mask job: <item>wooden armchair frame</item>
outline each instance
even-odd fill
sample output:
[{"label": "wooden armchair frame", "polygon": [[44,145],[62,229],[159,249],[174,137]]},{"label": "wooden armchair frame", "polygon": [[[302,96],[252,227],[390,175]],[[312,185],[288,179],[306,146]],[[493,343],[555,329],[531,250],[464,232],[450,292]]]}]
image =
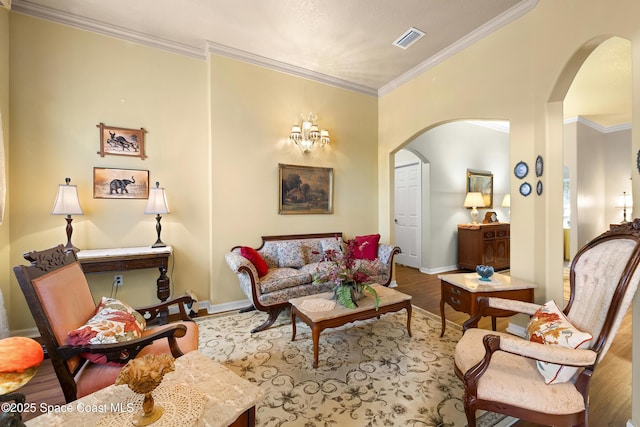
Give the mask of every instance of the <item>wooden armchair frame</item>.
[{"label": "wooden armchair frame", "polygon": [[[24,258],[32,263],[28,266],[22,265],[14,267],[14,272],[25,297],[48,353],[64,394],[67,403],[78,398],[77,392],[76,375],[90,363],[79,355],[83,353],[104,354],[108,361],[122,364],[135,357],[146,347],[161,339],[168,339],[168,350],[175,358],[184,355],[176,340],[186,335],[188,327],[183,323],[175,323],[152,329],[143,336],[123,343],[79,346],[72,346],[60,341],[56,335],[53,324],[44,307],[32,282],[33,280],[75,263],[81,268],[73,251],[66,250],[62,244],[50,249],[25,253]],[[148,322],[159,317],[161,310],[165,310],[170,306],[178,304],[179,316],[182,321],[192,321],[187,314],[184,305],[192,301],[190,297],[185,296],[167,302],[137,309]]]},{"label": "wooden armchair frame", "polygon": [[[604,310],[589,306],[597,312],[606,312],[602,325],[592,331],[593,338],[588,349],[570,349],[539,344],[503,333],[477,331],[469,337],[463,336],[456,348],[456,374],[464,383],[464,405],[469,427],[476,427],[475,412],[479,409],[505,414],[524,420],[540,424],[559,426],[588,426],[588,396],[590,381],[596,367],[608,349],[638,287],[640,258],[640,218],[630,223],[617,226],[592,240],[577,253],[571,265],[570,276],[570,299],[563,312],[571,320],[572,309],[576,308],[576,267],[584,256],[599,245],[619,239],[633,242],[625,252],[626,264],[615,281],[601,281],[615,288],[609,301],[599,301]],[[514,404],[483,398],[478,395],[479,386],[498,352],[505,352],[524,359],[545,361],[560,365],[580,367],[572,386],[561,389],[575,394],[573,402],[578,402],[580,396],[582,409],[564,412],[554,408],[554,413],[532,410]],[[462,326],[466,336],[470,328],[476,328],[480,319],[488,309],[503,309],[532,316],[540,306],[535,304],[518,302],[496,298],[481,297],[479,301],[479,312]],[[479,362],[464,371],[458,365],[464,365],[463,359],[471,360],[468,353],[464,356],[462,352],[472,347],[480,339],[485,353]],[[543,385],[538,391],[550,392],[555,385],[545,385],[540,376]],[[493,382],[485,383],[485,390],[489,390]],[[503,388],[510,385],[500,383]],[[556,393],[556,401],[561,397]],[[523,363],[514,365],[520,367]],[[521,388],[527,386],[519,384]]]}]

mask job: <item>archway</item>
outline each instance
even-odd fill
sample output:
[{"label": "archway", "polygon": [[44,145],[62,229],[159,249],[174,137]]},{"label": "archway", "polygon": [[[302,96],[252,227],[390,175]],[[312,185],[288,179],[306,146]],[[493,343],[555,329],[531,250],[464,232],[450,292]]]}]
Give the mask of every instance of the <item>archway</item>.
[{"label": "archway", "polygon": [[[493,207],[481,208],[481,219],[484,215],[484,211],[495,210],[501,222],[508,222],[508,207],[502,207],[502,200],[509,191],[510,170],[509,161],[509,123],[505,121],[487,120],[453,120],[431,126],[418,133],[394,151],[394,155],[403,149],[420,155],[421,159],[429,161],[421,163],[422,175],[421,261],[420,270],[425,273],[434,274],[457,269],[457,225],[470,222],[469,211],[463,205],[466,193],[467,177],[467,169],[490,171],[493,175]],[[398,203],[394,190],[394,206]]]},{"label": "archway", "polygon": [[[547,121],[548,125],[547,156],[561,156],[568,172],[570,200],[571,247],[569,259],[587,241],[608,229],[611,224],[621,222],[622,209],[617,210],[615,199],[625,191],[631,191],[632,160],[633,156],[630,125],[631,117],[631,45],[628,40],[617,37],[602,36],[591,40],[583,45],[568,61],[557,80],[547,105]],[[609,353],[594,376],[590,387],[608,391],[606,384],[615,383],[617,388],[613,393],[617,393],[632,376],[632,363],[627,341],[621,344],[619,339],[614,341]],[[560,225],[562,221],[547,220],[546,266],[547,299],[564,300],[561,288],[549,284],[557,283],[562,267],[557,248],[562,247]],[[548,218],[561,218],[563,209],[561,185],[549,185],[554,193],[550,194],[546,206]],[[631,396],[622,392],[615,401],[621,406],[611,410],[617,418],[616,425],[631,413],[619,413],[631,405]],[[622,112],[611,106],[611,99],[617,91],[628,97],[626,111]],[[562,170],[553,170],[549,178],[555,182],[563,178]],[[626,51],[624,61],[606,56],[621,51]],[[625,68],[623,77],[611,76],[621,68]],[[589,96],[601,96],[601,99],[588,99]],[[630,314],[624,322],[630,322]],[[590,108],[595,104],[598,109]]]}]

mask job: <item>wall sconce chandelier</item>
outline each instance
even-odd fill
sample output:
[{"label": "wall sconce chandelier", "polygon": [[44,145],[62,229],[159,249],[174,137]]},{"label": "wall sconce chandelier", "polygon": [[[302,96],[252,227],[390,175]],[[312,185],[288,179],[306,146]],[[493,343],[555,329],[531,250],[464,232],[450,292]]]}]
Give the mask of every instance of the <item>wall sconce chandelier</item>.
[{"label": "wall sconce chandelier", "polygon": [[327,130],[320,130],[316,123],[317,117],[310,112],[307,118],[301,113],[301,122],[298,126],[293,124],[289,140],[297,145],[303,153],[309,152],[318,146],[322,147],[330,142],[329,133]]}]

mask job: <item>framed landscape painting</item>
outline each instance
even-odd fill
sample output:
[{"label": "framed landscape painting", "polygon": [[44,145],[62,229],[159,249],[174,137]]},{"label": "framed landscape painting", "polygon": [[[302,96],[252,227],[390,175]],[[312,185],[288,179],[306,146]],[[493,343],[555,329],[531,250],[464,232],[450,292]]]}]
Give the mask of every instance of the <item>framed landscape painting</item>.
[{"label": "framed landscape painting", "polygon": [[328,168],[290,165],[284,164],[279,164],[279,214],[331,214],[333,209],[333,168]]},{"label": "framed landscape painting", "polygon": [[467,192],[479,192],[482,194],[485,204],[484,208],[493,208],[493,173],[486,171],[480,171],[467,169]]},{"label": "framed landscape painting", "polygon": [[118,169],[94,167],[94,198],[127,199],[147,199],[149,196],[149,170]]}]

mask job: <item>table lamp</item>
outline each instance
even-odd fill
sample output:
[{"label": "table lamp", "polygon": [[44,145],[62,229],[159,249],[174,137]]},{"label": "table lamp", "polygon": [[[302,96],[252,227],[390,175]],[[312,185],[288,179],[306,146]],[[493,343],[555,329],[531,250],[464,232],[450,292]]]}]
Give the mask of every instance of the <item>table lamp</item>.
[{"label": "table lamp", "polygon": [[[510,198],[510,194],[505,194],[505,195],[502,202],[502,206],[510,208]],[[510,222],[510,209],[508,211],[508,218]]]},{"label": "table lamp", "polygon": [[617,203],[615,207],[618,208],[623,208],[623,219],[621,223],[623,224],[628,222],[627,217],[627,211],[628,207],[629,209],[633,207],[633,202],[631,194],[627,194],[626,192],[623,192],[623,195],[619,197]]},{"label": "table lamp", "polygon": [[166,247],[166,244],[161,241],[161,214],[170,214],[167,202],[164,188],[159,188],[159,182],[156,182],[156,188],[150,189],[148,201],[144,213],[147,214],[157,214],[156,218],[157,222],[156,226],[157,236],[157,241],[150,247],[154,248],[161,247]]},{"label": "table lamp", "polygon": [[70,178],[66,177],[65,180],[65,184],[60,184],[52,212],[53,215],[66,215],[66,220],[67,224],[66,229],[67,238],[68,238],[65,249],[79,252],[78,248],[72,245],[71,240],[73,229],[71,224],[72,220],[71,215],[83,215],[83,212],[80,206],[76,185],[70,185]]},{"label": "table lamp", "polygon": [[472,224],[477,224],[478,211],[476,207],[484,207],[485,205],[484,199],[481,192],[468,192],[465,199],[464,203],[464,207],[471,208],[471,218]]}]

